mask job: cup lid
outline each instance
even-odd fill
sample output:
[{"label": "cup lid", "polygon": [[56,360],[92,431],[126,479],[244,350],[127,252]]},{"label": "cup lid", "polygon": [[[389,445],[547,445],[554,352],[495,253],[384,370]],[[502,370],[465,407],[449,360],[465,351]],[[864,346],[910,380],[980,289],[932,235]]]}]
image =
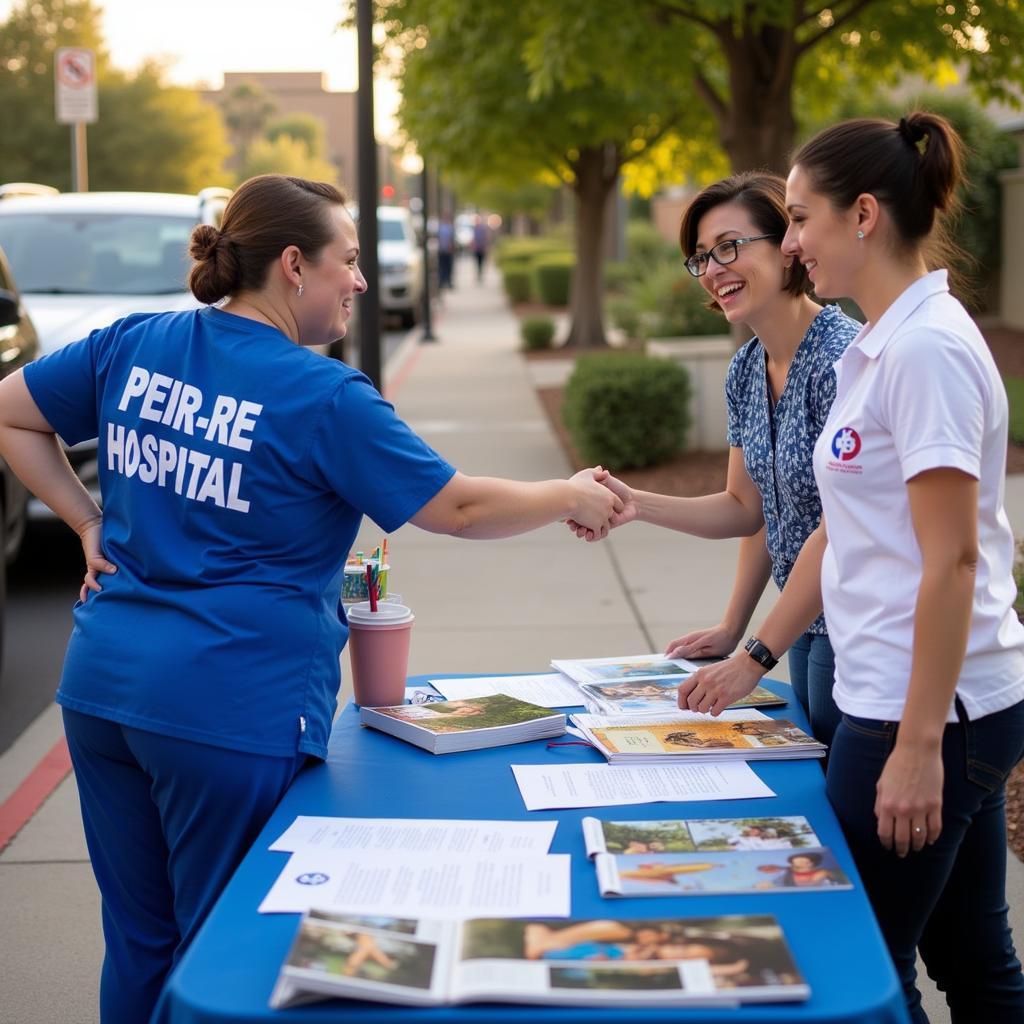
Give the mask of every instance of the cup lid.
[{"label": "cup lid", "polygon": [[410,609],[403,605],[385,601],[378,601],[376,612],[371,611],[369,601],[363,601],[346,608],[346,615],[349,622],[370,626],[399,625],[413,620],[414,616]]}]

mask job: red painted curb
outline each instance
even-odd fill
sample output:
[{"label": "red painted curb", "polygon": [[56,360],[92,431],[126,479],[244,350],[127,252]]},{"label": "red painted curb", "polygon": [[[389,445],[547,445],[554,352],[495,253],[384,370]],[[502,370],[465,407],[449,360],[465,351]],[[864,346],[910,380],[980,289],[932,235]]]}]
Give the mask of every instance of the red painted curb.
[{"label": "red painted curb", "polygon": [[0,852],[4,849],[21,829],[34,815],[45,801],[71,771],[71,762],[66,740],[62,737],[41,760],[15,791],[0,807]]},{"label": "red painted curb", "polygon": [[422,350],[418,345],[412,356],[408,358],[396,378],[387,385],[384,390],[384,396],[388,401],[393,401],[399,389],[404,383],[419,360]]}]

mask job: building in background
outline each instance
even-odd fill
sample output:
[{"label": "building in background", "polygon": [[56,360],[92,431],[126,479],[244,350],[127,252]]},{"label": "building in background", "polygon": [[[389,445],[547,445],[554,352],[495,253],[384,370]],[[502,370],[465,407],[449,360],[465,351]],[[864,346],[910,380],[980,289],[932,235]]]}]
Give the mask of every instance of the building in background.
[{"label": "building in background", "polygon": [[[356,143],[357,93],[327,90],[324,72],[287,72],[239,71],[225,73],[222,89],[203,91],[203,97],[218,106],[224,114],[234,152],[228,167],[237,171],[243,154],[254,133],[259,134],[258,123],[296,114],[311,115],[322,125],[325,143],[325,156],[337,169],[339,183],[353,196],[358,189]],[[232,104],[248,95],[253,99],[252,117],[247,125],[244,117],[232,116]],[[268,101],[271,106],[269,111],[262,106]]]}]

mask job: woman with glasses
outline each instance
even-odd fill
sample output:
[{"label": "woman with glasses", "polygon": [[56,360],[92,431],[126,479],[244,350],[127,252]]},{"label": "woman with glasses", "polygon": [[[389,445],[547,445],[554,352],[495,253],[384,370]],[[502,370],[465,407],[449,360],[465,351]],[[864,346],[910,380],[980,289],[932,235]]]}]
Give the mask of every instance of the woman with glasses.
[{"label": "woman with glasses", "polygon": [[[605,482],[625,501],[624,511],[613,520],[615,526],[637,519],[705,538],[742,537],[732,595],[718,624],[679,636],[668,644],[669,657],[703,658],[730,654],[737,646],[770,576],[783,588],[803,543],[819,523],[821,508],[811,468],[812,450],[835,395],[836,381],[832,367],[861,326],[835,306],[822,307],[810,297],[805,268],[779,249],[788,224],[784,179],[764,172],[731,176],[703,190],[688,207],[680,227],[680,243],[687,269],[707,291],[711,306],[720,310],[730,324],[747,324],[756,334],[731,359],[726,382],[729,458],[726,489],[719,493],[691,499],[632,490],[614,477]],[[789,663],[794,690],[819,741],[829,743],[839,716],[832,699],[833,660],[824,620],[819,616],[790,650]],[[747,651],[765,667],[775,667],[773,653],[753,637]]]},{"label": "woman with glasses", "polygon": [[[928,1024],[916,984],[916,953],[947,1000],[953,1024],[1020,1024],[1024,1019],[1024,980],[1007,918],[1005,780],[1024,752],[1024,631],[1015,612],[1014,539],[1004,506],[1008,411],[1005,389],[985,340],[935,264],[958,254],[943,242],[944,216],[956,210],[964,157],[962,143],[947,120],[919,111],[895,123],[878,119],[849,120],[819,133],[797,152],[786,190],[791,221],[782,250],[803,265],[820,294],[851,296],[869,319],[838,363],[839,390],[812,458],[823,506],[822,523],[805,545],[782,598],[762,625],[762,640],[781,651],[824,606],[836,650],[836,701],[843,711],[828,765],[827,788],[894,961],[913,1024]],[[690,676],[679,689],[683,706],[714,713],[756,684],[761,667],[734,657]]]}]

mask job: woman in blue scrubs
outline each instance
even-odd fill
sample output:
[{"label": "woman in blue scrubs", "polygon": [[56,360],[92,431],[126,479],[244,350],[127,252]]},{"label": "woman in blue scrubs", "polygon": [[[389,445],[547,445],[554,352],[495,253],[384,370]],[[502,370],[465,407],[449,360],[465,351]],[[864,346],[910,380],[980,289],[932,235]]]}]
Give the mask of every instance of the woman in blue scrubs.
[{"label": "woman in blue scrubs", "polygon": [[[187,312],[131,315],[27,367],[0,384],[0,450],[22,481],[80,535],[87,567],[58,694],[77,779],[90,855],[101,893],[106,950],[100,993],[102,1024],[139,1024],[149,1019],[163,982],[306,757],[324,758],[339,686],[339,655],[349,631],[339,603],[344,563],[365,513],[387,534],[409,521],[429,531],[471,538],[504,537],[570,517],[602,536],[620,501],[588,470],[567,481],[528,483],[463,476],[409,430],[361,372],[308,350],[344,336],[356,296],[364,291],[356,228],[336,187],[296,178],[268,174],[243,183],[227,205],[221,229],[202,224],[192,233],[190,287],[204,307]],[[102,515],[63,457],[56,434],[69,444],[98,437]]]}]

